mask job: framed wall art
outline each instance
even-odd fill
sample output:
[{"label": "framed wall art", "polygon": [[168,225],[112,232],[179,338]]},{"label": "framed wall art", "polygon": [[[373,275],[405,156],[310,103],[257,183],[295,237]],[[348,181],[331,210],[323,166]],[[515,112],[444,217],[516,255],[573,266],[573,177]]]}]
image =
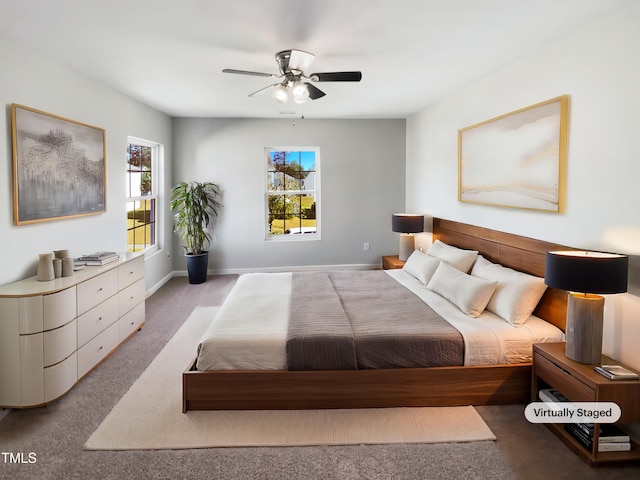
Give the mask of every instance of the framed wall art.
[{"label": "framed wall art", "polygon": [[103,213],[106,208],[106,161],[105,130],[13,103],[11,107],[14,182],[13,189],[14,225],[21,225],[87,215]]},{"label": "framed wall art", "polygon": [[568,125],[568,94],[482,122],[458,131],[458,200],[463,202],[555,212],[562,212],[564,207]]}]

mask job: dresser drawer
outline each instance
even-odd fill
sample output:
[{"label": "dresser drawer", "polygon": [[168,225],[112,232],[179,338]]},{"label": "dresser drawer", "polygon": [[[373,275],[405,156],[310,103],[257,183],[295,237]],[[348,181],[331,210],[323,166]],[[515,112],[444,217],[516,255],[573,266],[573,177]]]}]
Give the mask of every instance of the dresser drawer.
[{"label": "dresser drawer", "polygon": [[119,345],[119,334],[118,323],[114,323],[103,332],[78,350],[78,378],[82,378],[86,374],[97,364]]},{"label": "dresser drawer", "polygon": [[17,299],[2,299],[8,302],[16,302],[15,307],[20,320],[20,334],[29,334],[42,332],[44,328],[43,299],[42,295],[21,298]]},{"label": "dresser drawer", "polygon": [[68,322],[76,317],[76,287],[72,287],[61,291],[43,296],[43,307],[44,331],[57,328],[68,323]]},{"label": "dresser drawer", "polygon": [[534,374],[547,383],[563,393],[565,396],[575,402],[592,402],[596,401],[595,390],[583,383],[536,351],[534,361],[534,365],[535,369]]},{"label": "dresser drawer", "polygon": [[132,310],[123,316],[119,321],[120,341],[122,342],[140,327],[145,321],[145,303],[140,303]]},{"label": "dresser drawer", "polygon": [[43,333],[29,335],[22,335],[19,337],[20,345],[20,365],[16,368],[20,368],[20,378],[21,386],[19,392],[21,392],[20,399],[16,405],[23,406],[44,404],[44,386]]},{"label": "dresser drawer", "polygon": [[116,321],[118,320],[118,296],[114,295],[92,309],[78,317],[77,322],[78,347],[81,347]]},{"label": "dresser drawer", "polygon": [[81,315],[118,292],[118,269],[114,269],[86,281],[77,286],[77,299],[78,315]]},{"label": "dresser drawer", "polygon": [[140,303],[144,301],[145,293],[145,288],[144,279],[141,279],[119,292],[119,317],[122,317]]},{"label": "dresser drawer", "polygon": [[75,352],[71,356],[64,361],[50,367],[44,369],[44,380],[45,402],[49,402],[56,399],[61,396],[73,387],[77,381],[77,357]]},{"label": "dresser drawer", "polygon": [[144,256],[141,256],[118,267],[119,289],[121,290],[144,277]]},{"label": "dresser drawer", "polygon": [[76,320],[74,319],[66,325],[56,329],[44,332],[43,344],[44,350],[44,366],[47,367],[62,361],[76,351],[77,345]]}]

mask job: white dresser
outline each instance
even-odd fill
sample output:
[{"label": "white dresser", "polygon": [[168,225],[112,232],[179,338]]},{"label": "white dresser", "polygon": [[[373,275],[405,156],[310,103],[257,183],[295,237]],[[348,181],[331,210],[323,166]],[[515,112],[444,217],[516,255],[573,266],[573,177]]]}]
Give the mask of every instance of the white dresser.
[{"label": "white dresser", "polygon": [[51,402],[70,390],[73,386],[143,325],[145,317],[144,255],[123,253],[118,261],[102,266],[88,266],[72,275],[41,283],[34,277],[0,287],[0,407],[22,408],[40,406]]}]

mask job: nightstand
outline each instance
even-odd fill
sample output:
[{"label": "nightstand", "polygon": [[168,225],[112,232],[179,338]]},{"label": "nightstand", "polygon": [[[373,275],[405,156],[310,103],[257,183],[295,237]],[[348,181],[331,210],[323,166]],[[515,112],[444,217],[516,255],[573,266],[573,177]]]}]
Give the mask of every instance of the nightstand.
[{"label": "nightstand", "polygon": [[398,254],[393,256],[383,256],[382,261],[383,269],[400,269],[404,267],[405,261],[400,260]]},{"label": "nightstand", "polygon": [[[543,388],[554,388],[572,402],[614,402],[620,406],[622,414],[617,426],[640,421],[640,381],[612,381],[594,371],[594,366],[572,361],[565,356],[565,343],[546,343],[533,345],[532,401],[537,401],[539,390]],[[597,465],[602,463],[640,460],[640,446],[631,441],[631,451],[609,452],[598,452],[598,433],[594,435],[593,447],[590,451],[565,430],[563,423],[547,423],[547,427],[553,431],[568,447],[591,465]],[[604,355],[602,363],[623,364]]]}]

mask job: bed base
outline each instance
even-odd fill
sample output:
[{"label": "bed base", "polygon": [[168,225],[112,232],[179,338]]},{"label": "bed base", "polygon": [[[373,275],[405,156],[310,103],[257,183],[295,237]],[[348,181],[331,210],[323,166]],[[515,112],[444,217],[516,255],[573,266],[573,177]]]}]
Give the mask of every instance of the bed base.
[{"label": "bed base", "polygon": [[[183,374],[183,411],[200,410],[354,408],[412,406],[446,406],[526,403],[530,400],[531,364],[362,370],[318,371],[196,371],[192,363]],[[533,275],[544,276],[545,256],[547,251],[568,248],[563,246],[539,240],[449,220],[433,218],[433,238],[463,248],[477,250],[489,260]],[[565,331],[567,292],[548,288],[533,314]]]},{"label": "bed base", "polygon": [[300,371],[196,371],[192,368],[183,373],[183,412],[190,410],[223,410],[361,408],[515,404],[528,402],[530,398],[531,363],[514,365],[386,369],[372,370]]}]

